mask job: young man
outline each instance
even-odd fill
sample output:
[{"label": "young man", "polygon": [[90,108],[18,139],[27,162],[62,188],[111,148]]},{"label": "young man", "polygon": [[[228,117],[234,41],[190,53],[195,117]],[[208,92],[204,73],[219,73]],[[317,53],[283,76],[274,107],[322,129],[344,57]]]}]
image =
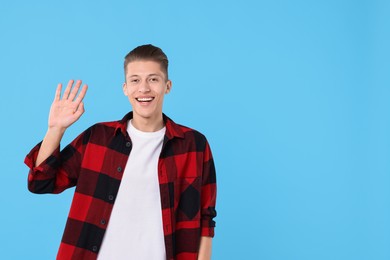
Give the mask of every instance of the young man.
[{"label": "young man", "polygon": [[214,164],[209,144],[204,136],[195,130],[176,124],[162,112],[164,95],[170,92],[172,84],[168,77],[168,59],[160,48],[150,45],[142,45],[133,50],[124,58],[125,80],[123,91],[130,101],[133,111],[125,115],[123,120],[101,123],[91,126],[61,151],[59,147],[61,139],[66,129],[80,118],[84,111],[83,99],[87,90],[86,84],[79,90],[83,83],[70,81],[61,97],[61,84],[58,85],[49,116],[48,130],[43,140],[26,157],[25,162],[29,167],[28,186],[30,191],[36,193],[59,193],[68,188],[76,186],[73,199],[57,259],[103,259],[170,260],[211,259],[211,239],[214,235],[216,191],[216,180]]}]

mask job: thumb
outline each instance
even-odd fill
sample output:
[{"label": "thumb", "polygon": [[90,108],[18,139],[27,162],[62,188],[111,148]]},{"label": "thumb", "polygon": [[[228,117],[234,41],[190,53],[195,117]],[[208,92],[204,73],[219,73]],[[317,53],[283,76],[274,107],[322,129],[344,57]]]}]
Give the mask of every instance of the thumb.
[{"label": "thumb", "polygon": [[80,102],[79,107],[78,105],[77,109],[74,114],[77,118],[81,117],[81,115],[85,112],[84,103],[82,102]]}]

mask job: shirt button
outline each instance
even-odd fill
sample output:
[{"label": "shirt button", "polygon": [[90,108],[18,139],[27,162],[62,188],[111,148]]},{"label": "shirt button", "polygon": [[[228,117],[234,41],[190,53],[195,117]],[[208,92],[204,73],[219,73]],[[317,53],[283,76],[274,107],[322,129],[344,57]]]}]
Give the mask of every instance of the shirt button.
[{"label": "shirt button", "polygon": [[106,220],[105,219],[101,219],[100,223],[103,225],[107,224],[106,223]]},{"label": "shirt button", "polygon": [[126,147],[130,147],[131,145],[131,143],[130,142],[126,142]]},{"label": "shirt button", "polygon": [[114,196],[113,195],[109,195],[108,198],[111,202],[114,198]]},{"label": "shirt button", "polygon": [[119,166],[117,169],[118,172],[121,172],[122,171],[122,167]]},{"label": "shirt button", "polygon": [[93,246],[92,249],[93,252],[97,252],[98,248],[97,246]]}]

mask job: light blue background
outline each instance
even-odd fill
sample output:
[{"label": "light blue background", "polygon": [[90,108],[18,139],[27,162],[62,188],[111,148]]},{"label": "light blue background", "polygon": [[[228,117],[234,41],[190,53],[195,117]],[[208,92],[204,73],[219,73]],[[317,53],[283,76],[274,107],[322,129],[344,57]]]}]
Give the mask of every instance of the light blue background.
[{"label": "light blue background", "polygon": [[174,85],[171,93],[166,97],[164,111],[177,122],[196,128],[207,136],[212,147],[218,172],[218,211],[216,235],[214,240],[213,259],[240,259],[295,260],[314,259],[325,260],[390,259],[390,124],[389,115],[390,5],[387,1],[155,1],[15,1],[0,3],[0,23],[1,145],[1,212],[0,259],[54,259],[62,234],[74,189],[59,195],[34,195],[27,191],[27,167],[22,163],[26,154],[45,134],[49,109],[57,83],[80,78],[90,86],[85,102],[86,113],[66,134],[63,144],[70,142],[76,135],[95,122],[120,119],[131,107],[121,91],[123,79],[122,57],[139,44],[152,43],[162,48],[170,58],[170,75]]}]

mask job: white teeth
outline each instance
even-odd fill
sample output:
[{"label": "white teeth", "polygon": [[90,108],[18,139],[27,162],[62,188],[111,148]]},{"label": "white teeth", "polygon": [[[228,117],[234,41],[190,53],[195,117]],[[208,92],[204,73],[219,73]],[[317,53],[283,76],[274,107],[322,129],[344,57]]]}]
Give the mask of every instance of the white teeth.
[{"label": "white teeth", "polygon": [[148,102],[153,100],[153,98],[136,98],[138,101],[143,102]]}]

